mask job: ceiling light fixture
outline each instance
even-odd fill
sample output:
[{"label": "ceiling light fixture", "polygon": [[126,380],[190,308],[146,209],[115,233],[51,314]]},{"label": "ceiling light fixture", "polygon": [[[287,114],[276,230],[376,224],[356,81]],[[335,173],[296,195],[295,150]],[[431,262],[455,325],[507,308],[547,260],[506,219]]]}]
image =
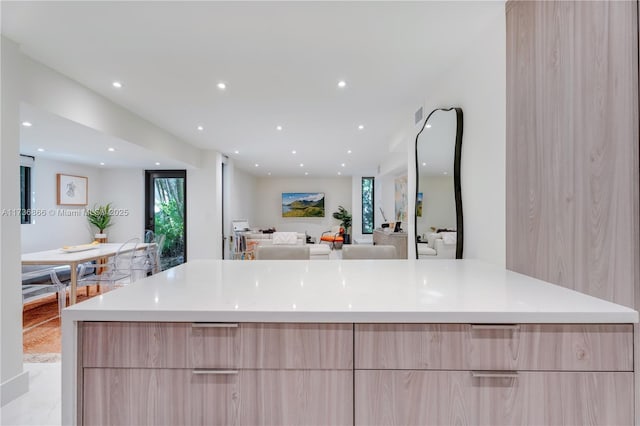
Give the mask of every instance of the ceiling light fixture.
[{"label": "ceiling light fixture", "polygon": [[240,153],[239,150],[235,150],[234,152],[235,154],[239,154]]},{"label": "ceiling light fixture", "polygon": [[32,127],[32,123],[28,121],[23,121],[22,124],[23,127]]},{"label": "ceiling light fixture", "polygon": [[259,164],[257,163],[256,162],[254,166],[256,167],[259,167]]},{"label": "ceiling light fixture", "polygon": [[426,162],[424,162],[423,161],[422,166],[426,166]]},{"label": "ceiling light fixture", "polygon": [[347,153],[347,154],[351,154],[352,152],[352,150],[348,150]]},{"label": "ceiling light fixture", "polygon": [[159,162],[155,162],[156,167],[157,166],[160,166],[162,164]]},{"label": "ceiling light fixture", "polygon": [[119,89],[123,87],[123,84],[119,81],[114,81],[112,84],[112,85],[114,88],[118,88]]},{"label": "ceiling light fixture", "polygon": [[308,175],[310,173],[306,172],[305,171],[305,175]]},{"label": "ceiling light fixture", "polygon": [[106,164],[103,162],[98,163],[101,165],[99,166],[103,166]]},{"label": "ceiling light fixture", "polygon": [[444,175],[447,175],[449,173],[447,172],[443,172]]},{"label": "ceiling light fixture", "polygon": [[431,124],[428,124],[424,127],[429,128],[433,127],[432,126]]},{"label": "ceiling light fixture", "polygon": [[38,148],[37,151],[39,152],[43,152],[46,150],[43,148]]},{"label": "ceiling light fixture", "polygon": [[336,173],[339,175],[343,174],[339,171],[339,172]]},{"label": "ceiling light fixture", "polygon": [[110,152],[114,152],[115,150],[115,148],[111,147],[109,147],[108,150]]},{"label": "ceiling light fixture", "polygon": [[271,172],[266,173],[270,176],[271,176]]},{"label": "ceiling light fixture", "polygon": [[358,127],[359,130],[363,130],[364,129],[364,125],[360,124]]},{"label": "ceiling light fixture", "polygon": [[226,84],[223,82],[219,82],[217,85],[218,89],[223,90],[227,89],[226,88]]},{"label": "ceiling light fixture", "polygon": [[304,167],[304,164],[302,163],[299,164],[300,167]]},{"label": "ceiling light fixture", "polygon": [[347,84],[346,81],[342,80],[340,80],[337,85],[338,85],[339,88],[345,88]]},{"label": "ceiling light fixture", "polygon": [[197,125],[197,130],[199,131],[203,131],[204,129],[205,128],[201,125],[199,125],[198,127]]},{"label": "ceiling light fixture", "polygon": [[291,153],[295,155],[297,152],[296,150],[292,150]]},{"label": "ceiling light fixture", "polygon": [[346,165],[347,164],[343,163],[342,162],[341,167],[346,167]]},{"label": "ceiling light fixture", "polygon": [[283,130],[283,127],[281,125],[277,125],[276,128],[276,130],[281,131]]}]

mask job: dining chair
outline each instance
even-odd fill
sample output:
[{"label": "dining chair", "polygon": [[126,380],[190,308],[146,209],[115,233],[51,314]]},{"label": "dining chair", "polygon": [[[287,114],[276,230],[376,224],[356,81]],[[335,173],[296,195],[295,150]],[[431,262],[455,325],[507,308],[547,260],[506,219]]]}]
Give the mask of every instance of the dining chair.
[{"label": "dining chair", "polygon": [[256,260],[310,260],[310,251],[309,247],[302,245],[275,245],[277,246],[270,245],[265,246],[258,246],[256,253]]},{"label": "dining chair", "polygon": [[118,249],[115,255],[105,264],[100,266],[100,274],[92,273],[87,273],[89,265],[85,264],[81,264],[77,282],[78,286],[85,285],[99,284],[101,286],[106,285],[108,289],[111,289],[119,283],[124,284],[125,279],[132,283],[133,263],[140,239],[136,237],[129,240],[122,244]]}]

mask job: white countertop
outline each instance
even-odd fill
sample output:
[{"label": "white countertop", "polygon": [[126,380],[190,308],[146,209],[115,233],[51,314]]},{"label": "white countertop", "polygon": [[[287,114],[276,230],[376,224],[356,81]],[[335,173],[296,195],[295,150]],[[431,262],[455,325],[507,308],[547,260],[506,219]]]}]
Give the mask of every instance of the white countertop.
[{"label": "white countertop", "polygon": [[404,260],[260,261],[193,261],[65,309],[62,316],[67,321],[151,321],[222,322],[392,322],[497,323],[627,323],[638,322],[638,313],[631,309],[481,262],[472,260],[434,260],[426,261]]}]

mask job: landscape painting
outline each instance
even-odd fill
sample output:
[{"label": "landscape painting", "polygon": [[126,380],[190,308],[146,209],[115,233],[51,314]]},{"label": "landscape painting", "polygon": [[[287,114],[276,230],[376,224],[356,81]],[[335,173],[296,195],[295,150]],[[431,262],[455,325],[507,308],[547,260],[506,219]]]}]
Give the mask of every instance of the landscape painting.
[{"label": "landscape painting", "polygon": [[325,217],[324,193],[282,193],[282,217]]}]

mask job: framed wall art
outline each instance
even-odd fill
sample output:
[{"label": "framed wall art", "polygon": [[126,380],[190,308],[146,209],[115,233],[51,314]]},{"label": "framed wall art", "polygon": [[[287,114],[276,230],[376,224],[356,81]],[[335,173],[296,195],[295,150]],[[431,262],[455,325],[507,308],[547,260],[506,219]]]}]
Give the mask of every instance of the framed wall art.
[{"label": "framed wall art", "polygon": [[86,206],[88,203],[88,177],[63,174],[57,174],[57,205],[82,206]]}]

